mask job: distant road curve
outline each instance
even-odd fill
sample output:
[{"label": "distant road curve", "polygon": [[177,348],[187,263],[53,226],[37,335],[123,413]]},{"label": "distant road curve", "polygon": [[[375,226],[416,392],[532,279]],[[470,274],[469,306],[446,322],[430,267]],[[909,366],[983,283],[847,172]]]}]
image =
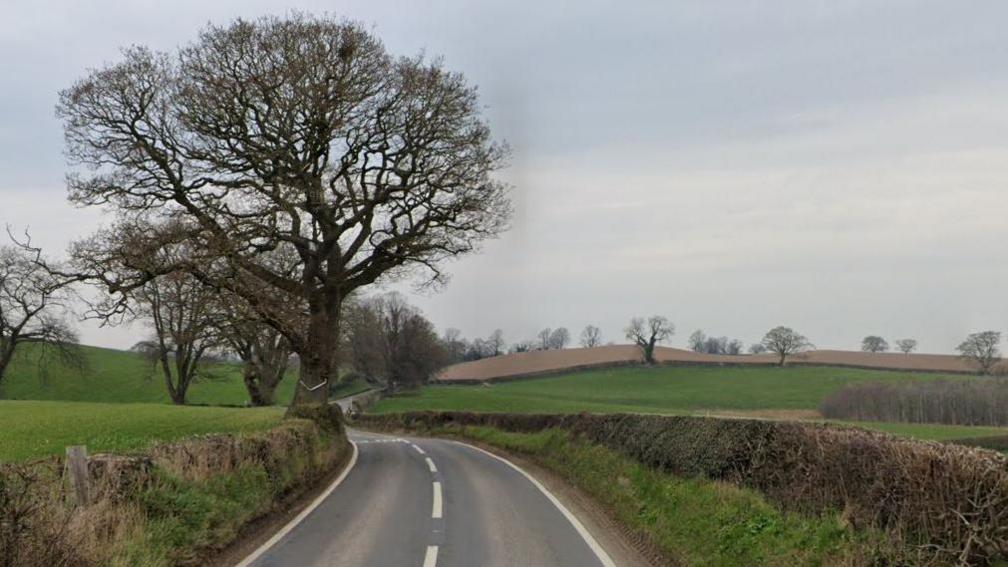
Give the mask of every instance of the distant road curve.
[{"label": "distant road curve", "polygon": [[575,517],[534,479],[508,462],[473,446],[448,440],[403,438],[351,431],[351,438],[357,449],[353,466],[309,509],[245,560],[240,567],[291,566],[429,567],[518,566],[613,567],[613,561]]}]

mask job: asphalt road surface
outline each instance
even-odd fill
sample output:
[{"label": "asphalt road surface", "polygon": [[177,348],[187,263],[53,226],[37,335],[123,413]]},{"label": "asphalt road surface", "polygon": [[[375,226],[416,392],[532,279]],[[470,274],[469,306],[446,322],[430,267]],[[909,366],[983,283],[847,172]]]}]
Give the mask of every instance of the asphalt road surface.
[{"label": "asphalt road surface", "polygon": [[265,545],[246,562],[252,566],[443,567],[491,567],[612,566],[612,561],[575,518],[531,479],[506,462],[476,448],[449,440],[403,438],[351,432],[351,438],[358,447],[357,461],[332,492],[288,531],[280,531],[279,539]]}]

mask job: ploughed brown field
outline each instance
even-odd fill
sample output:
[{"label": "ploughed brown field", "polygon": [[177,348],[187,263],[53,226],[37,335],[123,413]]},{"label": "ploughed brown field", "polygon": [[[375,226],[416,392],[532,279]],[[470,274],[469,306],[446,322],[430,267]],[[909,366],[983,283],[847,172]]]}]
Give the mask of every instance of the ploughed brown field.
[{"label": "ploughed brown field", "polygon": [[[478,382],[550,374],[592,368],[633,364],[641,360],[640,350],[634,345],[612,345],[600,347],[541,351],[510,354],[448,366],[438,375],[437,380],[443,382]],[[859,367],[877,369],[953,373],[972,373],[976,370],[955,355],[884,353],[869,353],[857,351],[815,350],[788,358],[788,364],[802,364]],[[771,365],[777,363],[777,357],[771,354],[734,356],[702,354],[687,350],[667,347],[655,347],[655,357],[660,363],[671,364],[740,365]]]}]

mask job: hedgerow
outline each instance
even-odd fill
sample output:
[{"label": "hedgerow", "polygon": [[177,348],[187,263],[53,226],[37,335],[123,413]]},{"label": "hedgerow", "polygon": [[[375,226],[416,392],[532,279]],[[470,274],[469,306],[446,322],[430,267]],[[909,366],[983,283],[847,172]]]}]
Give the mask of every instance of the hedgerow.
[{"label": "hedgerow", "polygon": [[784,509],[813,513],[840,512],[848,525],[881,529],[912,555],[906,559],[915,563],[983,564],[1008,557],[1008,459],[997,453],[977,448],[907,439],[850,427],[800,422],[613,414],[547,415],[420,412],[362,416],[361,425],[410,430],[449,426],[487,426],[514,432],[531,432],[554,428],[564,430],[632,457],[645,465],[686,477],[697,476],[726,481],[758,490]]}]

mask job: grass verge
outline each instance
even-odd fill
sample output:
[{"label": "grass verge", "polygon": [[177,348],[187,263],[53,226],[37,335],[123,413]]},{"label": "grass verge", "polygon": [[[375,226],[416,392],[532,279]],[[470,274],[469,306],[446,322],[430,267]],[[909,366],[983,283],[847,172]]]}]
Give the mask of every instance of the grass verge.
[{"label": "grass verge", "polygon": [[149,448],[143,455],[92,459],[92,502],[86,506],[69,506],[60,458],[52,458],[28,464],[0,464],[0,559],[28,567],[47,565],[134,565],[156,567],[205,564],[236,540],[244,526],[285,506],[345,462],[350,450],[337,411],[326,406],[315,413],[302,413],[265,432],[194,437]]}]

